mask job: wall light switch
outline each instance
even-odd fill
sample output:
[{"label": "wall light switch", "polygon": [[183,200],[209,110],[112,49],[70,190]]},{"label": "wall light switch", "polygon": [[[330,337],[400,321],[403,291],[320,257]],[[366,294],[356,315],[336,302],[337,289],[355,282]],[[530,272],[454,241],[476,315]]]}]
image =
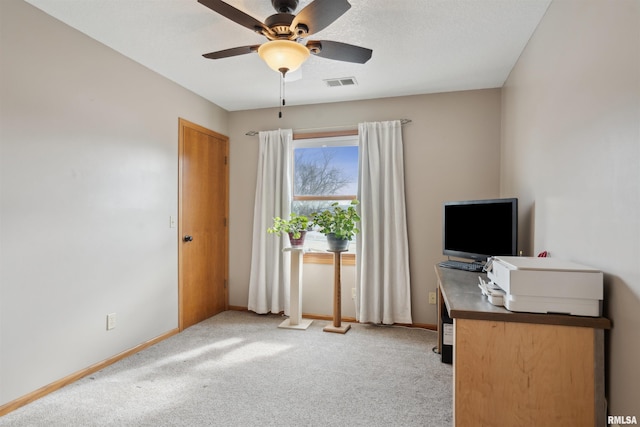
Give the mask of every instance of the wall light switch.
[{"label": "wall light switch", "polygon": [[116,324],[116,314],[114,313],[112,313],[107,315],[107,330],[111,330],[115,328]]},{"label": "wall light switch", "polygon": [[176,228],[176,220],[174,216],[172,214],[170,217],[170,228]]}]

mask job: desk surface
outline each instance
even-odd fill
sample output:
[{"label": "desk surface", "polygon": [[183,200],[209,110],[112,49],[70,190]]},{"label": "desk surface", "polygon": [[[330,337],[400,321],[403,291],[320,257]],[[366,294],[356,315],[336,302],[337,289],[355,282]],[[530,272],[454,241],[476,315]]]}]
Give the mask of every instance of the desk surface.
[{"label": "desk surface", "polygon": [[546,324],[557,325],[587,327],[599,329],[610,329],[611,325],[609,319],[602,317],[596,317],[513,312],[501,307],[495,306],[488,302],[478,286],[478,276],[483,277],[483,281],[487,279],[485,274],[445,268],[436,265],[435,269],[440,285],[441,294],[451,318],[482,320],[489,320],[524,323]]}]

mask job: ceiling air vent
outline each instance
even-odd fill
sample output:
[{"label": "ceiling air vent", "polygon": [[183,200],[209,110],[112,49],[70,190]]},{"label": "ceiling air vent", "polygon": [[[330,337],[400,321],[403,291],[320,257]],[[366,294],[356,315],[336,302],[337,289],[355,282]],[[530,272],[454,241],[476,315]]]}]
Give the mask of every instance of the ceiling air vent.
[{"label": "ceiling air vent", "polygon": [[357,83],[354,77],[347,77],[343,78],[329,79],[323,80],[326,82],[327,86],[331,87],[348,86],[357,85]]}]

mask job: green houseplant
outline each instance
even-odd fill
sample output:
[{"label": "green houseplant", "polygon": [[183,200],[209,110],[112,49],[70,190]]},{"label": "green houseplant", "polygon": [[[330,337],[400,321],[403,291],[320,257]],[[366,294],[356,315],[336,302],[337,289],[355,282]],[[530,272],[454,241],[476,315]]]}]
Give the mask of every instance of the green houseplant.
[{"label": "green houseplant", "polygon": [[288,233],[290,241],[292,247],[302,247],[304,243],[304,239],[306,232],[310,226],[308,217],[291,212],[289,218],[290,219],[283,219],[279,217],[274,217],[273,220],[274,221],[273,226],[267,229],[267,232],[280,236],[283,233]]},{"label": "green houseplant", "polygon": [[321,233],[327,236],[327,240],[330,250],[346,250],[353,237],[360,231],[355,224],[361,220],[355,208],[359,201],[354,199],[347,208],[340,207],[338,202],[332,203],[331,208],[320,212],[316,212],[311,214],[312,221],[313,225],[318,226]]}]

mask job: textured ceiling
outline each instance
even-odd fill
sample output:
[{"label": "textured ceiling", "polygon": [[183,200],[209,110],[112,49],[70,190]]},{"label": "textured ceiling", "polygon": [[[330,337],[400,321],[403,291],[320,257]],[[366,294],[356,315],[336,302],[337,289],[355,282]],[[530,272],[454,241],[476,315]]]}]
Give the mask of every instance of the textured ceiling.
[{"label": "textured ceiling", "polygon": [[[551,0],[350,0],[351,9],[329,26],[310,38],[343,42],[373,49],[373,57],[365,64],[351,64],[312,56],[288,80],[286,87],[287,106],[462,90],[501,87],[546,10]],[[218,60],[204,59],[201,54],[234,47],[262,43],[267,39],[215,13],[195,0],[25,0],[50,15],[229,111],[274,107],[279,103],[279,74],[268,68],[256,53]],[[269,0],[227,0],[230,4],[261,21],[275,12]],[[325,79],[354,77],[358,85],[328,87]],[[301,0],[296,13],[311,1]]]}]

